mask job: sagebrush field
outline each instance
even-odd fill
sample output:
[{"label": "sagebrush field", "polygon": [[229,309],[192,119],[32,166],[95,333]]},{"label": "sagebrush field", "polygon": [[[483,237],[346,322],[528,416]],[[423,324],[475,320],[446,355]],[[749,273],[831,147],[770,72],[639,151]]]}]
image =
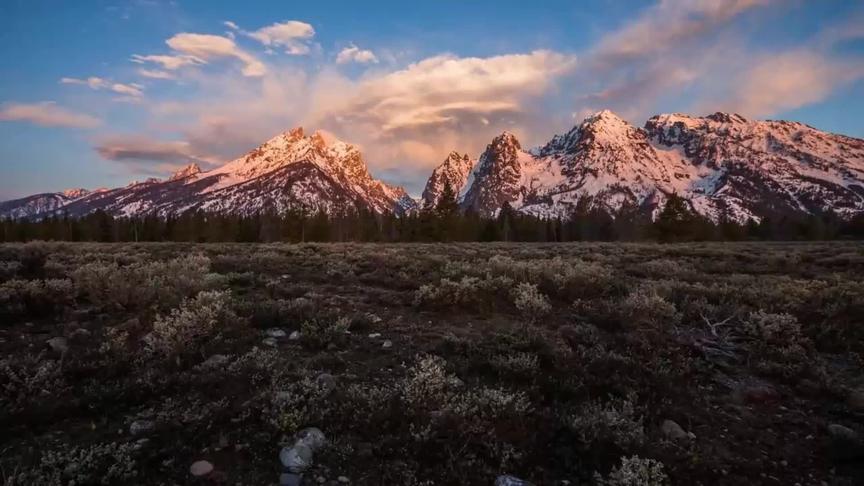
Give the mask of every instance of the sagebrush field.
[{"label": "sagebrush field", "polygon": [[75,244],[37,243],[0,245],[0,463],[4,485],[165,484],[278,484],[283,468],[278,454],[298,430],[314,425],[328,439],[303,475],[305,484],[410,485],[490,485],[507,473],[538,485],[637,485],[682,484],[851,485],[864,483],[864,249],[860,243],[610,244]]}]

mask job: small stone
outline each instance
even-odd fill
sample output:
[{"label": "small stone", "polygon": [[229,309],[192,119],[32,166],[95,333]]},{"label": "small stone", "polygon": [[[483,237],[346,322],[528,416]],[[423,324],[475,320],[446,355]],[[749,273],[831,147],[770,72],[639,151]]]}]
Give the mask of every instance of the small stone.
[{"label": "small stone", "polygon": [[337,481],[340,483],[345,484],[350,483],[350,479],[348,477],[344,476],[338,476]]},{"label": "small stone", "polygon": [[155,422],[148,420],[135,420],[130,424],[129,431],[132,435],[137,435],[149,432],[155,427]]},{"label": "small stone", "polygon": [[680,425],[673,421],[668,419],[663,422],[661,426],[661,430],[666,437],[673,440],[681,440],[690,438],[688,434]]},{"label": "small stone", "polygon": [[47,339],[46,343],[53,351],[61,354],[65,354],[68,350],[68,342],[66,338],[62,337],[53,337],[55,338]]},{"label": "small stone", "polygon": [[392,341],[388,340],[385,340],[382,344],[382,348],[384,349],[388,349],[392,348],[393,344]]},{"label": "small stone", "polygon": [[838,424],[830,424],[828,427],[828,432],[835,440],[852,443],[858,442],[861,436],[854,430],[848,427]]},{"label": "small stone", "polygon": [[298,441],[294,446],[283,448],[280,453],[280,461],[290,472],[299,474],[303,472],[311,465],[313,457],[313,450],[303,443]]},{"label": "small stone", "polygon": [[291,473],[281,473],[279,480],[279,486],[300,486],[302,482],[302,475]]},{"label": "small stone", "polygon": [[295,444],[302,444],[310,448],[312,452],[316,452],[325,446],[327,442],[326,437],[322,431],[315,427],[309,427],[298,431],[295,435]]},{"label": "small stone", "polygon": [[372,339],[376,339],[381,337],[381,334],[379,333],[370,333],[368,336],[368,338]]},{"label": "small stone", "polygon": [[277,346],[277,342],[275,338],[274,338],[269,337],[262,340],[262,344],[267,345],[265,346],[273,347]]},{"label": "small stone", "polygon": [[531,486],[532,483],[522,480],[514,476],[508,475],[502,475],[497,477],[495,481],[494,486]]},{"label": "small stone", "polygon": [[268,329],[264,332],[268,337],[275,338],[282,338],[287,336],[287,334],[284,330],[276,328],[272,328],[274,329]]},{"label": "small stone", "polygon": [[298,340],[301,338],[301,334],[300,332],[295,330],[296,331],[291,332],[289,336],[288,337],[289,340],[293,341]]},{"label": "small stone", "polygon": [[205,460],[201,460],[193,463],[190,467],[190,473],[194,476],[198,477],[205,476],[211,473],[214,468],[213,464]]}]

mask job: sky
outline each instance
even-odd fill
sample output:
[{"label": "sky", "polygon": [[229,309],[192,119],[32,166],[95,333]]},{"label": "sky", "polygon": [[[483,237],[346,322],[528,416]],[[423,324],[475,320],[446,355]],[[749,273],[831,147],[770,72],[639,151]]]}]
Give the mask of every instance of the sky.
[{"label": "sky", "polygon": [[178,0],[2,0],[0,10],[0,200],[72,188],[116,187],[151,177],[163,177],[193,161],[206,170],[244,154],[275,135],[296,126],[323,131],[360,147],[373,175],[419,194],[431,170],[454,149],[477,157],[493,137],[507,129],[528,148],[566,131],[593,112],[608,108],[639,127],[654,114],[674,112],[704,115],[718,111],[735,112],[754,119],[791,119],[830,131],[864,139],[864,2],[857,0],[690,0],[396,1]]}]

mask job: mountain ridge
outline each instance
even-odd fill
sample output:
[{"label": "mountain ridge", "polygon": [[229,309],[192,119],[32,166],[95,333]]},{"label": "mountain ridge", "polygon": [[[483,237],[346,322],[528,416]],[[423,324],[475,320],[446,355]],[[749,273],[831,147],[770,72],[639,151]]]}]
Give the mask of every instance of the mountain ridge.
[{"label": "mountain ridge", "polygon": [[[742,222],[781,213],[815,213],[830,210],[846,217],[864,212],[864,140],[818,130],[803,123],[778,120],[749,120],[738,114],[717,112],[703,117],[673,112],[650,117],[641,128],[633,125],[609,110],[601,110],[538,147],[526,150],[513,133],[505,131],[493,138],[477,159],[454,150],[431,173],[419,201],[426,207],[435,206],[446,182],[451,186],[462,208],[493,216],[506,203],[519,211],[541,217],[567,217],[578,205],[595,207],[614,213],[625,206],[637,207],[655,216],[672,194],[682,197],[693,210],[715,221],[726,219]],[[333,213],[363,207],[377,213],[409,213],[420,206],[404,189],[373,178],[358,147],[320,130],[307,135],[301,126],[277,134],[253,150],[208,172],[192,163],[165,178],[132,183],[123,188],[45,193],[0,203],[0,217],[33,218],[63,214],[79,217],[100,209],[118,216],[154,215],[167,216],[194,210],[247,215],[263,211],[281,212],[296,209]]]}]

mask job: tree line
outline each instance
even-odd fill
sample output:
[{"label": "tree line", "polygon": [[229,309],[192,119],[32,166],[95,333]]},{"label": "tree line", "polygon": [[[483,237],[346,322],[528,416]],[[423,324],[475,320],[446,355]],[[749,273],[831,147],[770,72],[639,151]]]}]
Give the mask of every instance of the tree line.
[{"label": "tree line", "polygon": [[0,242],[40,240],[118,242],[155,241],[208,242],[421,242],[466,241],[558,242],[579,241],[654,241],[667,242],[692,241],[864,239],[864,215],[845,220],[832,213],[813,215],[780,215],[742,223],[724,219],[716,223],[692,211],[686,201],[673,194],[656,219],[640,208],[625,206],[613,214],[592,206],[589,200],[580,201],[568,217],[546,218],[520,213],[506,203],[494,217],[460,209],[454,192],[446,184],[439,201],[407,215],[378,214],[358,205],[355,209],[338,214],[297,210],[280,213],[267,211],[247,216],[208,213],[200,211],[173,216],[114,217],[101,209],[84,217],[52,216],[40,220],[12,219],[0,220]]}]

